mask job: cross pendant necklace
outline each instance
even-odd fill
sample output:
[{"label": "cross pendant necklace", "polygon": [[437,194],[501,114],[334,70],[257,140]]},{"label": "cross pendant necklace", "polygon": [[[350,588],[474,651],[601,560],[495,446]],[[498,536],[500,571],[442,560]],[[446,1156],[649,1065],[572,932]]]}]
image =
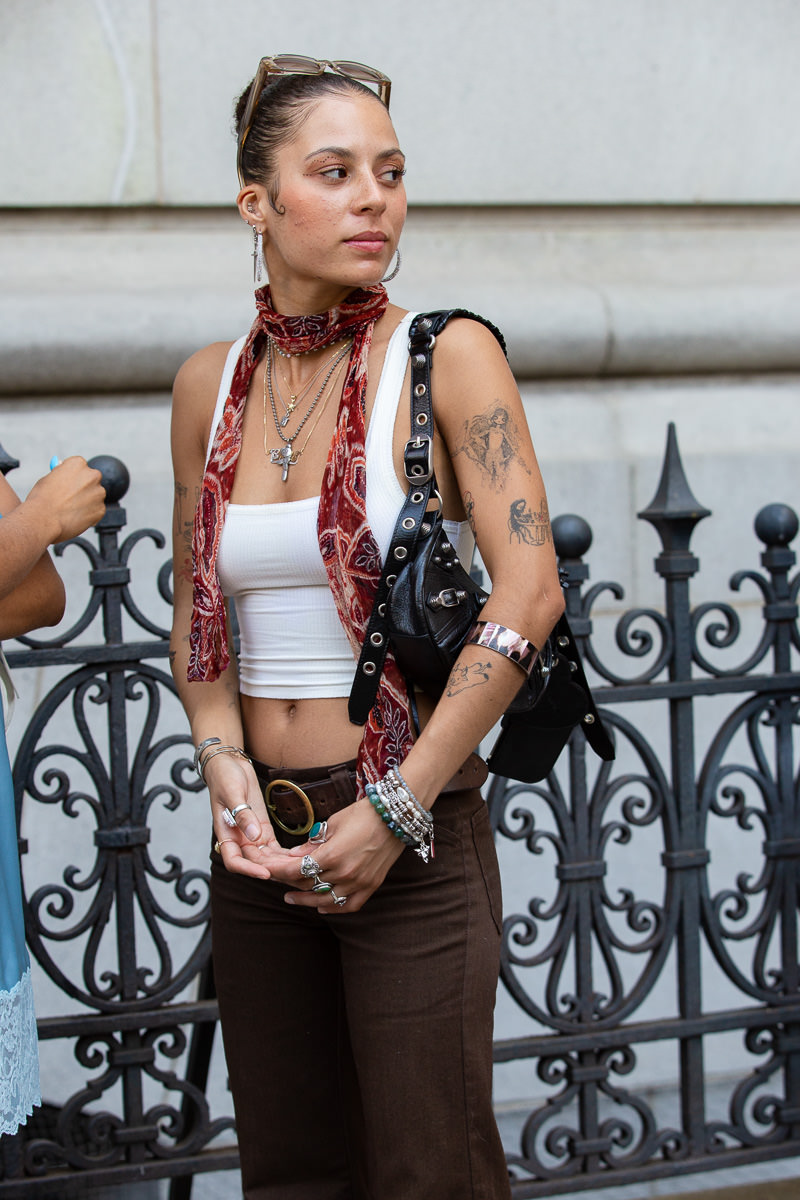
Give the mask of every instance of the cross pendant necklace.
[{"label": "cross pendant necklace", "polygon": [[[264,450],[270,462],[282,469],[282,483],[288,482],[289,468],[297,463],[327,404],[352,343],[347,341],[324,366],[328,368],[323,380],[308,409],[291,435],[287,436],[282,432],[297,402],[298,396],[290,392],[291,400],[283,419],[279,419],[272,382],[273,367],[272,350],[273,346],[272,339],[268,337],[264,373],[264,397],[263,412],[264,434]],[[324,396],[324,400],[302,446],[295,451],[293,444]],[[268,447],[268,400],[277,434],[283,443],[282,447]],[[332,386],[325,395],[329,382]],[[313,378],[319,375],[320,369]]]},{"label": "cross pendant necklace", "polygon": [[288,478],[289,468],[296,463],[291,444],[287,444],[282,447],[273,449],[269,449],[270,462],[276,465],[282,466],[282,482],[286,482]]}]

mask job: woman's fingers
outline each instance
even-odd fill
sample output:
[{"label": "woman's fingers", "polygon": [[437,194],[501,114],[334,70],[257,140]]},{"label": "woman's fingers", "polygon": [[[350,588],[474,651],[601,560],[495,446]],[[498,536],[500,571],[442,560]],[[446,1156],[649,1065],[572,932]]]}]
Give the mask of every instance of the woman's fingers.
[{"label": "woman's fingers", "polygon": [[213,818],[217,841],[224,864],[228,870],[267,879],[273,875],[273,866],[278,866],[288,853],[277,842],[274,829],[269,819],[258,782],[249,762],[235,755],[219,754],[208,761],[205,771],[205,778],[210,791]]},{"label": "woman's fingers", "polygon": [[[358,911],[382,883],[388,871],[403,850],[402,844],[392,837],[377,819],[370,805],[357,803],[342,810],[331,818],[325,845],[308,843],[289,852],[291,859],[274,875],[292,888],[284,897],[287,903],[316,908],[323,913]],[[345,904],[335,904],[345,896]],[[312,865],[320,868],[311,874]],[[308,864],[304,874],[303,864]]]},{"label": "woman's fingers", "polygon": [[[252,860],[252,849],[249,845],[243,846],[237,838],[224,836],[215,843],[215,852],[219,854],[225,867],[230,871],[266,880],[272,876],[266,863]],[[245,854],[245,849],[249,850],[251,854]]]},{"label": "woman's fingers", "polygon": [[231,806],[223,801],[221,815],[223,821],[230,829],[238,828],[250,842],[257,842],[263,833],[261,823],[257,820],[253,806],[248,800],[243,800],[239,803]]}]

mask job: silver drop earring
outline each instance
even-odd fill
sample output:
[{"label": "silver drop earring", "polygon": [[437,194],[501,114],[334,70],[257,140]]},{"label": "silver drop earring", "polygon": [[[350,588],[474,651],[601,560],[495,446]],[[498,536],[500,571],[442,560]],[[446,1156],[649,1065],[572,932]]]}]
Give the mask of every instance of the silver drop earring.
[{"label": "silver drop earring", "polygon": [[258,285],[262,280],[263,250],[263,240],[262,233],[253,225],[254,244],[252,253],[253,261],[253,275],[254,283]]},{"label": "silver drop earring", "polygon": [[396,263],[393,270],[382,278],[381,283],[385,283],[394,279],[397,275],[400,269],[401,263],[401,256],[399,247],[396,248]]}]

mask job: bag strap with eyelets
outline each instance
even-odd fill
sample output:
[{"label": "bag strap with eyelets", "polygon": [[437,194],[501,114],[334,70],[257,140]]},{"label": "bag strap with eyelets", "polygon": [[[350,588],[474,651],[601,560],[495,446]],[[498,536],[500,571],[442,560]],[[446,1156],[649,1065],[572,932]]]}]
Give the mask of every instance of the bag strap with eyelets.
[{"label": "bag strap with eyelets", "polygon": [[431,392],[432,353],[436,337],[453,317],[464,317],[483,323],[494,335],[506,354],[506,346],[501,333],[492,323],[464,308],[419,313],[412,321],[409,332],[409,345],[411,372],[411,433],[404,450],[404,471],[409,486],[405,501],[396,523],[384,564],[358,662],[348,704],[349,719],[353,724],[364,725],[376,698],[388,645],[387,599],[398,573],[415,552],[429,502],[436,489],[433,456],[434,425]]}]

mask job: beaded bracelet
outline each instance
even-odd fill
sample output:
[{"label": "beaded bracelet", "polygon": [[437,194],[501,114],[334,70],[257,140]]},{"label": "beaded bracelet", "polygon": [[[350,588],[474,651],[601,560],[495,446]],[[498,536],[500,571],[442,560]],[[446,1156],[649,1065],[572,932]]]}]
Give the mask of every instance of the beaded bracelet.
[{"label": "beaded bracelet", "polygon": [[420,803],[406,781],[397,768],[390,768],[387,774],[386,779],[404,790],[410,800],[422,816],[432,824],[432,817],[429,811],[424,808]]},{"label": "beaded bracelet", "polygon": [[433,834],[432,830],[413,833],[404,827],[401,818],[386,802],[386,796],[380,791],[378,786],[370,784],[365,788],[370,802],[393,835],[410,847],[427,863],[429,857],[434,857]]},{"label": "beaded bracelet", "polygon": [[426,862],[435,856],[433,830],[433,817],[414,799],[412,808],[411,793],[406,789],[397,787],[392,780],[385,778],[374,784],[367,784],[366,793],[370,802],[393,835],[410,847]]},{"label": "beaded bracelet", "polygon": [[520,667],[529,677],[538,654],[538,648],[521,635],[506,627],[490,621],[477,621],[467,636],[465,643],[487,648],[503,655]]},{"label": "beaded bracelet", "polygon": [[417,803],[413,806],[406,790],[397,786],[392,778],[388,775],[376,785],[384,803],[388,807],[394,819],[400,823],[401,827],[417,841],[424,840],[430,833],[433,827],[433,817]]}]

